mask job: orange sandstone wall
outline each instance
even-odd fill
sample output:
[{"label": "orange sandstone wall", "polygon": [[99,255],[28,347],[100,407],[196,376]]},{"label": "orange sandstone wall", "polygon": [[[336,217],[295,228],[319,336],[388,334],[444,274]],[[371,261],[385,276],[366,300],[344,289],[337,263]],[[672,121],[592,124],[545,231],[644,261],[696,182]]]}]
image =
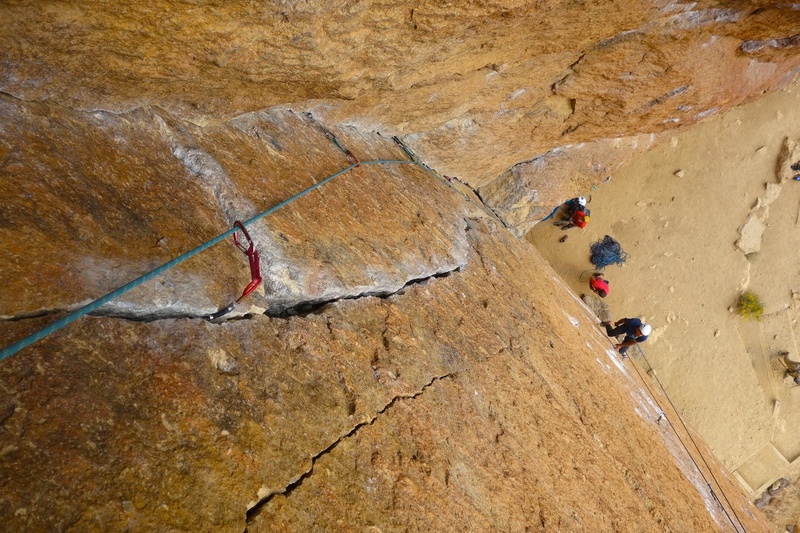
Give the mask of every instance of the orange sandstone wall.
[{"label": "orange sandstone wall", "polygon": [[[768,92],[785,81],[799,66],[800,12],[788,4],[769,2],[702,2],[549,0],[532,2],[480,1],[442,5],[438,2],[303,2],[141,3],[69,2],[5,3],[0,9],[0,90],[21,99],[51,101],[82,110],[99,109],[119,112],[153,104],[182,119],[202,125],[277,105],[312,111],[328,123],[348,124],[363,130],[402,135],[429,164],[482,190],[483,198],[524,230],[540,213],[520,207],[521,198],[534,207],[547,207],[613,171],[619,160],[631,157],[628,148],[606,156],[608,143],[679,128]],[[548,162],[552,155],[599,142],[598,148],[574,157],[591,161],[577,169]],[[545,171],[533,166],[508,173],[514,165],[538,158],[548,159]]]},{"label": "orange sandstone wall", "polygon": [[[0,520],[9,529],[82,531],[364,529],[727,531],[734,528],[651,405],[644,400],[588,315],[536,253],[480,209],[415,165],[365,163],[250,227],[262,255],[263,289],[247,298],[229,320],[213,324],[202,318],[235,299],[250,277],[241,254],[226,241],[139,287],[0,364]],[[567,195],[589,185],[670,130],[774,88],[796,69],[797,10],[753,4],[598,2],[415,4],[275,2],[175,3],[7,2],[0,6],[0,316],[0,343],[5,346],[349,165],[322,129],[327,128],[362,161],[406,157],[388,136],[398,133],[426,162],[471,187],[519,233]],[[726,508],[752,532],[769,527],[736,488],[728,485]]]}]

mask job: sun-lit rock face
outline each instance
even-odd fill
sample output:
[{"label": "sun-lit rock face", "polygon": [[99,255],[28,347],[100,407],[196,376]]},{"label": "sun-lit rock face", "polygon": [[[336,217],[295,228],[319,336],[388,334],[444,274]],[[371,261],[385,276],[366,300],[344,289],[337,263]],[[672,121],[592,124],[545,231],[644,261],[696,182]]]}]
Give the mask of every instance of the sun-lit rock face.
[{"label": "sun-lit rock face", "polygon": [[[98,2],[16,4],[0,6],[0,90],[24,100],[47,100],[76,108],[124,111],[151,104],[187,121],[204,124],[279,105],[314,111],[328,123],[347,123],[361,130],[403,135],[429,164],[478,188],[496,179],[513,189],[506,173],[513,165],[577,144],[660,132],[691,123],[772,90],[800,65],[799,43],[800,9],[772,2],[562,1],[496,1],[444,4],[437,2],[330,2],[116,3]],[[576,182],[563,185],[563,199],[593,174],[581,171]],[[485,198],[489,204],[503,205],[503,194]],[[533,187],[543,187],[548,174],[541,174]],[[593,164],[608,165],[599,154]]]},{"label": "sun-lit rock face", "polygon": [[[247,220],[349,165],[348,159],[312,117],[287,111],[248,114],[227,122],[201,128],[149,107],[122,114],[76,111],[42,103],[24,103],[5,97],[0,100],[0,118],[6,126],[0,144],[8,147],[0,188],[4,199],[0,262],[8,292],[17,296],[0,302],[0,316],[13,317],[66,309],[138,277],[231,228],[236,220]],[[409,281],[452,271],[465,263],[466,251],[463,222],[443,216],[470,208],[446,196],[438,202],[428,191],[440,184],[416,165],[406,181],[399,173],[409,157],[392,140],[346,128],[338,132],[337,140],[364,160],[397,160],[397,164],[361,166],[336,179],[336,187],[317,190],[266,220],[254,223],[249,230],[259,247],[267,297],[257,294],[246,302],[273,315],[298,306],[307,306],[345,297],[394,292]],[[207,315],[235,300],[249,280],[248,261],[228,240],[159,277],[156,284],[142,286],[105,306],[104,312],[137,319]],[[418,201],[408,202],[407,194],[420,194]],[[379,189],[386,201],[373,199]]]},{"label": "sun-lit rock face", "polygon": [[[235,298],[249,280],[247,262],[229,238],[0,362],[0,518],[8,530],[131,531],[242,531],[366,529],[503,530],[620,530],[633,523],[638,531],[724,531],[730,522],[710,491],[680,440],[688,441],[681,427],[665,423],[661,408],[645,397],[634,367],[619,360],[588,309],[562,284],[536,251],[504,229],[487,211],[418,165],[391,139],[346,128],[325,129],[311,117],[287,111],[256,113],[200,128],[150,106],[129,113],[85,112],[3,97],[4,145],[2,260],[2,347],[48,325],[69,311],[228,229],[234,220],[255,216],[343,169],[351,169],[249,226],[262,258],[263,291],[243,300],[236,319],[213,323],[202,318]],[[750,532],[769,530],[743,493],[704,450],[728,503]]]},{"label": "sun-lit rock face", "polygon": [[[634,153],[659,142],[659,134],[773,89],[798,65],[794,37],[800,12],[791,8],[633,2],[575,2],[421,4],[387,3],[5,3],[0,9],[0,343],[3,347],[248,220],[280,206],[248,226],[262,259],[263,286],[218,324],[204,318],[236,299],[251,278],[246,259],[228,237],[0,363],[0,520],[6,529],[90,531],[345,529],[693,531],[730,530],[732,515],[751,532],[769,529],[728,476],[715,465],[696,467],[656,405],[647,400],[631,364],[618,360],[587,309],[566,289],[534,250],[502,226],[520,234],[566,196],[604,178]],[[391,135],[400,137],[436,174],[413,162]],[[708,492],[709,467],[720,481]],[[332,180],[300,197],[296,195],[327,178]]]}]

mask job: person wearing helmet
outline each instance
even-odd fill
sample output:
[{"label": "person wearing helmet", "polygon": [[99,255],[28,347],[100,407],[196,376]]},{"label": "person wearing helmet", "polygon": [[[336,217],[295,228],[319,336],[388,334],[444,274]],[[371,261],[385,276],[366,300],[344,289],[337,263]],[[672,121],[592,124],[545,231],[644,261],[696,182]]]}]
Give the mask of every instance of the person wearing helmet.
[{"label": "person wearing helmet", "polygon": [[624,358],[629,347],[645,341],[648,337],[652,330],[651,326],[643,322],[637,318],[623,318],[615,323],[614,329],[609,322],[600,322],[605,327],[608,337],[615,337],[624,334],[625,336],[622,342],[615,344],[615,347]]},{"label": "person wearing helmet", "polygon": [[567,202],[571,202],[580,206],[581,207],[585,207],[587,202],[585,197],[581,196],[579,196],[579,197],[571,199],[571,200]]},{"label": "person wearing helmet", "polygon": [[589,220],[589,210],[586,206],[587,201],[585,197],[581,196],[579,197],[570,199],[565,203],[566,209],[565,218],[558,222],[555,222],[554,225],[562,227],[562,230],[566,230],[576,226],[582,229],[586,226]]},{"label": "person wearing helmet", "polygon": [[586,211],[586,207],[587,201],[585,197],[579,196],[580,197],[573,198],[567,201],[565,204],[567,208],[567,218],[571,218],[577,211]]}]

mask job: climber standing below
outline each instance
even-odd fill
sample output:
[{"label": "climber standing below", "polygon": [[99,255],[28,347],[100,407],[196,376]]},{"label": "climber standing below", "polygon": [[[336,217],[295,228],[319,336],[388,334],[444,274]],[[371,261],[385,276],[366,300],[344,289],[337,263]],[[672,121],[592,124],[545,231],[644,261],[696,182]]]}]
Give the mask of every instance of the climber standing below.
[{"label": "climber standing below", "polygon": [[566,208],[565,218],[553,224],[556,226],[561,226],[563,231],[576,226],[582,229],[586,226],[589,220],[589,210],[586,206],[586,199],[582,196],[568,200],[565,204]]},{"label": "climber standing below", "polygon": [[625,334],[625,337],[621,343],[615,344],[615,349],[624,357],[628,348],[638,343],[644,342],[648,337],[652,330],[651,326],[644,323],[638,318],[623,318],[615,323],[616,327],[612,328],[610,322],[600,322],[604,326],[609,337],[615,337],[619,335]]},{"label": "climber standing below", "polygon": [[592,274],[589,280],[589,285],[591,290],[596,293],[599,297],[604,298],[607,296],[610,290],[609,287],[609,281],[603,278],[603,272],[596,272]]}]

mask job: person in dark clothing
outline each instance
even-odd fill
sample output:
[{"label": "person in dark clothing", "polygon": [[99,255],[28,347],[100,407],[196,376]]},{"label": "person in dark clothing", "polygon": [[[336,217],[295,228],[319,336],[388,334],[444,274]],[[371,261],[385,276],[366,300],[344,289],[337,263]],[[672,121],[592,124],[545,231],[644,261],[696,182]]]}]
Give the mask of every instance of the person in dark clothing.
[{"label": "person in dark clothing", "polygon": [[569,219],[578,211],[585,211],[587,202],[585,197],[581,196],[579,197],[571,199],[564,203],[567,209],[566,218]]},{"label": "person in dark clothing", "polygon": [[608,337],[615,337],[624,334],[625,336],[622,342],[615,344],[615,349],[617,349],[622,356],[625,356],[629,347],[645,341],[648,337],[652,330],[651,326],[644,323],[638,318],[623,318],[615,323],[614,329],[609,322],[600,322],[605,327]]},{"label": "person in dark clothing", "polygon": [[555,226],[561,226],[562,231],[576,226],[582,229],[586,226],[589,220],[590,211],[586,206],[586,200],[583,196],[567,200],[564,205],[566,209],[564,216],[560,221],[554,223]]}]

